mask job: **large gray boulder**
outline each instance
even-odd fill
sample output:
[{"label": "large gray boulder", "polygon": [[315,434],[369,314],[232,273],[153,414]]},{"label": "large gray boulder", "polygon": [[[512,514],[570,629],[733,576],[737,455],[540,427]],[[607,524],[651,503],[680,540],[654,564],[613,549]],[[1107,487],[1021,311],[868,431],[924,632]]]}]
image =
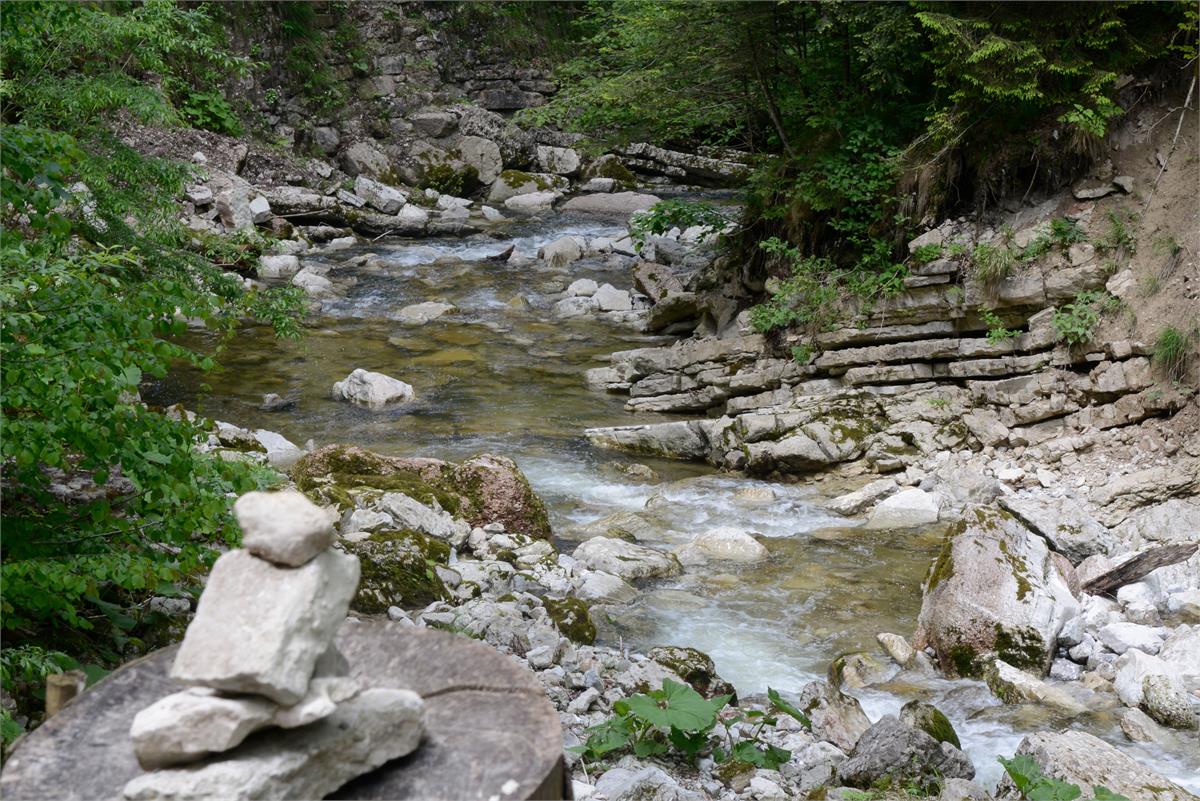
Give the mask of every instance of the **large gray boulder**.
[{"label": "large gray boulder", "polygon": [[458,148],[461,160],[467,165],[474,168],[478,174],[478,180],[484,184],[489,184],[496,180],[503,168],[503,160],[499,146],[492,140],[477,136],[465,136],[459,141]]},{"label": "large gray boulder", "polygon": [[368,205],[385,214],[393,215],[399,212],[407,202],[407,196],[403,191],[360,174],[354,181],[354,192]]},{"label": "large gray boulder", "polygon": [[999,503],[1032,530],[1044,537],[1054,545],[1055,549],[1077,564],[1091,555],[1113,553],[1119,545],[1119,540],[1114,534],[1101,524],[1077,501],[1070,497],[1050,498],[1039,494],[1002,497]]},{"label": "large gray boulder", "polygon": [[615,767],[601,775],[594,789],[595,796],[610,801],[702,801],[703,796],[681,787],[675,779],[658,767],[649,767],[634,769]]},{"label": "large gray boulder", "polygon": [[1079,612],[1079,606],[1046,543],[1007,512],[991,507],[976,506],[965,509],[964,518],[951,530],[927,578],[915,641],[916,648],[933,647],[943,670],[953,676],[979,676],[993,655],[1020,669],[1046,675],[1062,626]]},{"label": "large gray boulder", "polygon": [[570,176],[575,175],[579,170],[581,162],[578,152],[571,148],[566,148],[543,145],[538,145],[536,149],[536,157],[539,168],[548,173]]},{"label": "large gray boulder", "polygon": [[353,178],[362,175],[377,179],[388,176],[392,173],[392,165],[387,156],[376,146],[372,142],[360,141],[349,146],[341,155],[341,165],[344,171]]},{"label": "large gray boulder", "polygon": [[866,529],[884,529],[909,528],[936,523],[939,515],[939,504],[937,496],[912,486],[887,497],[876,505],[866,524]]},{"label": "large gray boulder", "polygon": [[402,325],[411,326],[417,326],[424,325],[449,313],[457,310],[453,304],[434,301],[429,301],[406,306],[397,313],[397,319]]},{"label": "large gray boulder", "polygon": [[827,681],[814,681],[802,688],[797,705],[810,719],[814,736],[835,745],[844,752],[850,752],[870,726],[870,722],[857,699],[843,693]]},{"label": "large gray boulder", "polygon": [[280,568],[239,549],[223,554],[214,565],[192,621],[175,658],[171,676],[180,682],[233,692],[261,694],[283,705],[295,704],[304,697],[318,658],[326,651],[338,626],[344,619],[358,583],[360,570],[358,559],[329,549],[299,568]]},{"label": "large gray boulder", "polygon": [[580,237],[572,236],[564,236],[540,247],[538,251],[538,258],[544,260],[552,267],[556,268],[563,267],[581,258],[583,254],[583,243]]},{"label": "large gray boulder", "polygon": [[[1047,776],[1078,785],[1090,798],[1092,788],[1098,785],[1137,801],[1195,801],[1196,797],[1095,736],[1081,731],[1067,731],[1059,733],[1044,732],[1026,736],[1017,749],[1017,754],[1030,756]],[[1009,778],[1005,777],[997,788],[997,798],[1002,799],[1018,799],[1022,797]]]},{"label": "large gray boulder", "polygon": [[339,705],[334,713],[312,725],[284,731],[269,738],[260,738],[236,751],[236,758],[218,758],[197,766],[153,771],[132,780],[123,788],[126,801],[200,801],[299,798],[322,798],[347,782],[418,748],[423,732],[423,702],[417,694],[407,690],[373,688]]},{"label": "large gray boulder", "polygon": [[573,554],[574,558],[584,566],[609,573],[627,581],[636,579],[677,575],[682,571],[676,556],[655,549],[608,537],[596,537],[581,544]]},{"label": "large gray boulder", "polygon": [[886,715],[868,729],[859,739],[848,759],[839,766],[837,772],[838,778],[847,785],[864,788],[915,783],[927,790],[934,790],[945,778],[973,779],[975,771],[970,759],[960,750],[948,742],[940,742],[925,732],[905,724],[892,715]]},{"label": "large gray boulder", "polygon": [[608,194],[588,194],[575,197],[563,204],[562,211],[628,219],[634,212],[647,210],[659,202],[660,198],[654,195],[634,192],[620,192]]},{"label": "large gray boulder", "polygon": [[492,185],[487,198],[489,203],[499,204],[519,195],[529,194],[546,191],[565,191],[569,186],[569,181],[561,176],[545,173],[529,173],[516,170],[503,170]]},{"label": "large gray boulder", "polygon": [[336,538],[332,516],[325,510],[315,505],[302,493],[292,490],[277,492],[249,492],[238,498],[234,505],[234,513],[243,533],[243,546],[254,555],[283,566],[296,567],[303,565],[331,546]]},{"label": "large gray boulder", "polygon": [[333,385],[333,398],[343,400],[372,409],[380,409],[386,406],[413,399],[414,393],[411,385],[380,373],[357,368],[345,379]]}]

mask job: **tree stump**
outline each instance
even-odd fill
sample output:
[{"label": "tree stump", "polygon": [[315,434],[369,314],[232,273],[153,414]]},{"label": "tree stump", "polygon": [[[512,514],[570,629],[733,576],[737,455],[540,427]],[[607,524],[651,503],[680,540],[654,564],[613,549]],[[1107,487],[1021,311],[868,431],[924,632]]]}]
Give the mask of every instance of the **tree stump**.
[{"label": "tree stump", "polygon": [[[383,619],[350,619],[340,629],[336,643],[349,660],[352,675],[368,686],[412,689],[425,699],[426,736],[418,750],[349,783],[329,797],[341,799],[569,799],[570,787],[562,761],[562,737],[558,715],[533,674],[488,646],[446,632],[400,625]],[[0,796],[6,799],[120,799],[125,783],[143,772],[136,762],[128,731],[136,713],[159,698],[184,688],[167,676],[177,648],[172,646],[127,664],[84,693],[23,739],[12,752],[0,777]],[[269,730],[254,736],[270,736]]]}]

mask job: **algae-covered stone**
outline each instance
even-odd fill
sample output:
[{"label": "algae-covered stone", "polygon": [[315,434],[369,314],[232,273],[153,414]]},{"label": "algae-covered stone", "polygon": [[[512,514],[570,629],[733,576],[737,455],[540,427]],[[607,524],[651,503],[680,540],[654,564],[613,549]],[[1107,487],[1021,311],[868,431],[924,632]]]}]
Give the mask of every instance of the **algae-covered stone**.
[{"label": "algae-covered stone", "polygon": [[943,670],[953,676],[979,676],[987,662],[985,655],[992,653],[1012,666],[1044,676],[1051,662],[1059,633],[1067,621],[1078,613],[1079,607],[1044,540],[1027,529],[1010,514],[995,507],[968,507],[963,520],[950,532],[927,578],[914,646],[919,649],[932,645]]},{"label": "algae-covered stone", "polygon": [[916,785],[927,791],[935,790],[945,778],[973,779],[975,772],[972,763],[961,750],[946,742],[941,742],[920,730],[905,724],[892,715],[885,715],[862,735],[848,759],[838,767],[838,778],[848,786],[886,788]]},{"label": "algae-covered stone", "polygon": [[863,734],[870,726],[870,722],[857,699],[842,692],[827,682],[815,681],[802,688],[797,705],[810,719],[812,732],[818,738],[832,743],[845,752],[850,752]]},{"label": "algae-covered stone", "polygon": [[734,687],[718,675],[715,665],[708,655],[695,648],[675,646],[658,646],[651,649],[647,654],[649,658],[683,678],[695,690],[706,698],[712,698],[719,695],[732,695],[731,703],[737,704],[737,695]]},{"label": "algae-covered stone", "polygon": [[906,703],[900,711],[900,720],[904,723],[925,732],[939,742],[949,743],[957,748],[961,748],[960,740],[953,726],[947,717],[936,707],[931,704],[917,700],[913,700]]},{"label": "algae-covered stone", "polygon": [[577,598],[568,597],[563,599],[544,599],[543,603],[550,617],[561,632],[573,642],[583,645],[593,645],[596,637],[596,628],[590,617],[589,605]]},{"label": "algae-covered stone", "polygon": [[448,563],[449,545],[415,530],[380,531],[359,542],[343,542],[342,547],[359,558],[363,570],[357,593],[350,605],[357,611],[370,614],[386,612],[390,605],[413,609],[447,597],[447,591],[434,566]]}]

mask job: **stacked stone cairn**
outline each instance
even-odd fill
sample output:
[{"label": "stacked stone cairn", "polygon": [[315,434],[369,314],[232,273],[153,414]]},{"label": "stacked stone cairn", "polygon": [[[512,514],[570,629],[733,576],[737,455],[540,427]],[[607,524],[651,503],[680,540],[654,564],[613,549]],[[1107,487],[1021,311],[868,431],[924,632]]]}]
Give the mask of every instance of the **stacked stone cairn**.
[{"label": "stacked stone cairn", "polygon": [[[173,665],[170,677],[190,687],[161,699],[136,715],[130,732],[138,762],[147,772],[125,785],[126,799],[320,798],[350,780],[415,750],[423,734],[423,702],[416,693],[400,689],[366,688],[349,675],[349,665],[332,641],[355,594],[360,574],[359,559],[331,548],[336,537],[331,516],[298,492],[252,493],[240,497],[233,508],[244,535],[244,548],[228,552],[217,559]],[[245,743],[249,734],[275,726]]]}]

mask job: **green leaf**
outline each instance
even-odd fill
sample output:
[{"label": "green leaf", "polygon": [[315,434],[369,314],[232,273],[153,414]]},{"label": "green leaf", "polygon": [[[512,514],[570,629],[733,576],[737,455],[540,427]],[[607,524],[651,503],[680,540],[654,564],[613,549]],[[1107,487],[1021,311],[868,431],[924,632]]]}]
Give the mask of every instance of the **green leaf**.
[{"label": "green leaf", "polygon": [[1127,797],[1119,793],[1112,791],[1102,785],[1098,785],[1093,787],[1095,801],[1131,801]]},{"label": "green leaf", "polygon": [[812,723],[810,718],[793,705],[783,699],[779,692],[772,688],[768,688],[767,694],[770,702],[775,708],[797,720],[806,729],[812,731]]}]

